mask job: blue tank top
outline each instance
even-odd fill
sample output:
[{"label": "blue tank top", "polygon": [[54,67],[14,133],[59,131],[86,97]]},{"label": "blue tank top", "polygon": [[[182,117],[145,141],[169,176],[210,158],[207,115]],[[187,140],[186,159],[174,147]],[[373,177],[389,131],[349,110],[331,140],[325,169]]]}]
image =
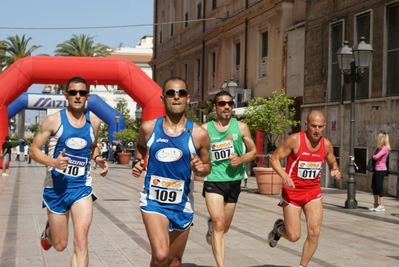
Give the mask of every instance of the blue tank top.
[{"label": "blue tank top", "polygon": [[178,136],[170,136],[165,133],[163,129],[164,117],[157,119],[152,133],[150,137],[146,142],[148,148],[147,161],[147,171],[144,182],[144,193],[147,195],[145,201],[142,200],[141,206],[148,205],[188,212],[193,211],[192,202],[192,197],[193,185],[192,181],[193,177],[190,165],[191,157],[197,157],[198,155],[191,133],[193,129],[193,122],[187,119],[184,131]]},{"label": "blue tank top", "polygon": [[90,116],[88,112],[85,112],[86,122],[82,128],[75,128],[70,124],[66,114],[66,109],[60,110],[61,124],[55,133],[50,137],[48,148],[48,155],[56,159],[64,148],[66,151],[65,156],[69,157],[68,167],[64,170],[57,169],[53,167],[47,167],[47,173],[44,184],[44,188],[76,188],[84,186],[91,186],[92,180],[90,173],[90,168],[91,148],[95,138],[95,133],[93,128],[90,123]]}]

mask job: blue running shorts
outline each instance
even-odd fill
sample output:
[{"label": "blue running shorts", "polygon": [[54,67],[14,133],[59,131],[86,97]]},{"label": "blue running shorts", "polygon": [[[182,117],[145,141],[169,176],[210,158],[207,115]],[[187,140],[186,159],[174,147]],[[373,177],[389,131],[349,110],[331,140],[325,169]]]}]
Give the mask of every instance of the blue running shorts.
[{"label": "blue running shorts", "polygon": [[72,205],[85,198],[92,197],[93,202],[98,198],[93,194],[92,186],[84,186],[84,187],[65,189],[45,188],[43,192],[43,201],[42,206],[43,208],[47,207],[52,213],[59,214],[63,214],[69,211]]},{"label": "blue running shorts", "polygon": [[147,206],[141,206],[141,208],[142,212],[149,213],[153,213],[161,215],[165,217],[169,220],[169,231],[177,230],[182,231],[187,230],[193,223],[194,217],[194,213],[192,212],[187,212],[162,208],[161,207]]}]

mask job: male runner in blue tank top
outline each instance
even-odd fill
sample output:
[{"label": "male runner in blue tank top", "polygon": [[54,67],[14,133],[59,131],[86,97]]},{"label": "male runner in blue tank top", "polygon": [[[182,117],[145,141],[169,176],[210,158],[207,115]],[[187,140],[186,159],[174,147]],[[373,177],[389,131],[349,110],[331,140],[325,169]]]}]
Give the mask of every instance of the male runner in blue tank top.
[{"label": "male runner in blue tank top", "polygon": [[208,231],[206,235],[207,242],[212,245],[212,249],[217,266],[224,267],[224,250],[225,248],[223,235],[229,230],[234,214],[239,195],[241,191],[241,180],[246,177],[245,168],[244,164],[253,161],[256,157],[256,147],[250,133],[248,126],[244,123],[231,117],[234,103],[232,97],[228,91],[221,91],[215,95],[213,106],[217,116],[215,121],[211,121],[201,126],[207,130],[210,137],[210,149],[212,167],[212,171],[205,179],[203,186],[203,192],[210,217],[208,220]]},{"label": "male runner in blue tank top", "polygon": [[[48,250],[52,246],[58,251],[62,251],[66,248],[68,241],[68,222],[71,215],[74,231],[74,249],[71,260],[70,266],[88,266],[88,232],[91,224],[93,211],[93,202],[96,198],[93,193],[92,186],[92,179],[90,173],[92,159],[103,169],[99,175],[104,176],[108,173],[108,166],[105,160],[101,157],[97,142],[97,138],[100,127],[101,120],[85,111],[85,105],[89,97],[89,85],[82,77],[73,77],[67,82],[64,95],[68,102],[67,108],[46,117],[42,124],[38,133],[32,143],[29,156],[37,162],[45,165],[47,169],[44,185],[43,198],[43,207],[47,207],[48,220],[44,231],[41,237],[41,243],[44,250]],[[48,156],[40,150],[49,139]]]},{"label": "male runner in blue tank top", "polygon": [[209,155],[209,137],[205,130],[185,117],[185,111],[190,102],[186,82],[178,77],[172,77],[164,82],[162,94],[160,100],[165,106],[166,116],[160,118],[143,122],[139,130],[139,135],[133,163],[132,176],[139,177],[145,170],[144,187],[140,199],[140,206],[144,223],[151,246],[152,254],[150,266],[182,266],[182,258],[189,233],[194,217],[193,201],[192,197],[193,187],[193,173],[200,176],[204,176],[210,173],[211,167]]}]

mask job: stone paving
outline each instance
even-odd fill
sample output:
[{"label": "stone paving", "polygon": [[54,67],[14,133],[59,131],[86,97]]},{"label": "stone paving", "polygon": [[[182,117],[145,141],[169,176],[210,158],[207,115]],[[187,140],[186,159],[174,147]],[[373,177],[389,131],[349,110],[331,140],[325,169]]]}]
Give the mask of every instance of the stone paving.
[{"label": "stone paving", "polygon": [[[346,190],[324,188],[324,217],[319,246],[309,266],[337,267],[350,266],[399,266],[399,200],[393,197],[386,197],[386,212],[374,212],[367,210],[373,199],[371,193],[356,191],[357,209],[350,210],[343,208],[347,195]],[[110,164],[109,174],[104,178],[98,175],[99,169],[93,170],[94,190],[99,199],[94,203],[94,216],[89,236],[90,267],[124,267],[133,266],[142,267],[149,266],[151,251],[138,206],[139,191],[142,187],[142,178],[133,178],[129,165],[118,165]],[[73,247],[71,235],[67,249],[62,252],[56,252],[53,248],[48,251],[42,250],[39,239],[46,222],[46,211],[41,206],[41,193],[45,170],[41,164],[13,161],[9,171],[10,177],[0,177],[0,267],[24,266],[35,267],[68,267]],[[302,247],[306,234],[304,216],[302,216],[302,236],[298,242],[292,244],[283,238],[273,250],[267,243],[267,235],[276,219],[282,217],[282,210],[277,205],[280,196],[262,195],[257,192],[255,177],[249,177],[247,188],[243,188],[230,231],[225,235],[226,247],[226,267],[277,267],[298,266]],[[183,267],[202,267],[215,266],[211,248],[206,242],[205,235],[207,228],[206,222],[208,215],[201,193],[202,181],[195,181],[195,219],[183,259]]]}]

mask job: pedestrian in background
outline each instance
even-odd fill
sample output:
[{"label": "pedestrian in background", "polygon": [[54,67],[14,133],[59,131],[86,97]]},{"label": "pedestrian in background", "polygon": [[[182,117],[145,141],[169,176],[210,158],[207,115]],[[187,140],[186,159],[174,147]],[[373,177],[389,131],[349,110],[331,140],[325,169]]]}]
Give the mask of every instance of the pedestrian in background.
[{"label": "pedestrian in background", "polygon": [[372,182],[371,186],[373,193],[374,198],[374,202],[373,206],[369,208],[369,210],[378,212],[381,211],[385,211],[384,200],[384,193],[383,186],[384,178],[388,170],[387,167],[387,162],[388,158],[391,148],[389,140],[389,134],[383,131],[378,135],[377,144],[377,149],[372,157],[375,161],[375,166],[372,178]]},{"label": "pedestrian in background", "polygon": [[2,176],[8,176],[10,175],[6,173],[6,167],[9,162],[11,158],[12,145],[9,136],[6,136],[5,141],[2,145],[2,148],[0,156],[1,156],[3,160],[2,171]]}]

